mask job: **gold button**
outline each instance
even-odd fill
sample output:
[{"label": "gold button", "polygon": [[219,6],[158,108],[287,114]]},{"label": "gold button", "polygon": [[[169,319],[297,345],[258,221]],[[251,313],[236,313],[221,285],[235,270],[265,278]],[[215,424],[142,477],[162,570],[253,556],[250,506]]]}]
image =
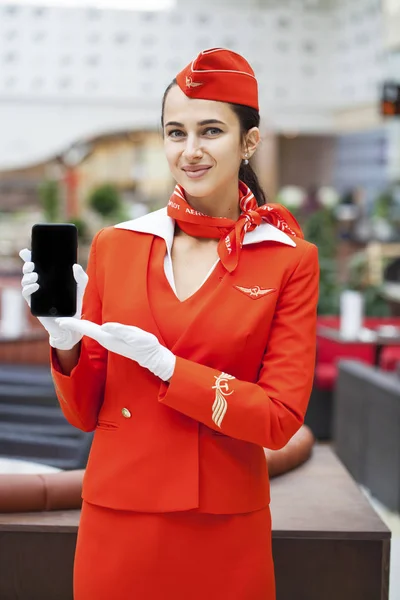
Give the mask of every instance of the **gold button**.
[{"label": "gold button", "polygon": [[125,418],[129,418],[131,417],[131,413],[130,412],[127,408],[123,408],[121,412],[122,412],[122,416]]}]

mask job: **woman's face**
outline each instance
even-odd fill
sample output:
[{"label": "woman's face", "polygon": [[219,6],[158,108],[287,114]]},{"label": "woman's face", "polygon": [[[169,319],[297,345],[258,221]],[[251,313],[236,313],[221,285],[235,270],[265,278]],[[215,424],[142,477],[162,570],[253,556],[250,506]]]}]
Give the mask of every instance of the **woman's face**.
[{"label": "woman's face", "polygon": [[239,167],[246,151],[242,142],[239,120],[228,103],[199,99],[189,99],[176,84],[169,92],[165,101],[164,116],[164,146],[169,167],[174,178],[185,190],[189,196],[198,197],[212,196],[217,191],[232,188],[232,181],[237,188]]}]

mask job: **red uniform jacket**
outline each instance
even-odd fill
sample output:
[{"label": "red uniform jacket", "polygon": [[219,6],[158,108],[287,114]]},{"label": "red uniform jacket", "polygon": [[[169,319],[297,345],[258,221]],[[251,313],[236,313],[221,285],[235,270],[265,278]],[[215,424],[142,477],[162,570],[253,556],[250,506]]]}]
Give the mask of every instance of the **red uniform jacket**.
[{"label": "red uniform jacket", "polygon": [[[319,273],[316,247],[301,239],[291,237],[269,224],[264,223],[245,236],[238,269],[224,277],[206,305],[171,349],[177,357],[176,367],[170,383],[165,383],[135,362],[106,350],[91,338],[83,337],[79,362],[69,376],[61,374],[54,351],[51,355],[53,377],[61,407],[67,420],[79,429],[95,432],[84,480],[82,497],[88,502],[116,509],[152,512],[192,510],[221,514],[250,512],[266,506],[270,502],[268,473],[263,447],[277,449],[285,445],[302,424],[312,385],[315,359],[317,298]],[[165,265],[167,277],[172,278],[170,254],[174,230],[174,222],[163,209],[138,219],[103,229],[94,237],[88,265],[89,282],[84,297],[83,318],[99,323],[112,321],[139,327],[155,335],[164,343],[151,312],[147,296],[148,259],[154,235],[165,238],[167,249]]]}]

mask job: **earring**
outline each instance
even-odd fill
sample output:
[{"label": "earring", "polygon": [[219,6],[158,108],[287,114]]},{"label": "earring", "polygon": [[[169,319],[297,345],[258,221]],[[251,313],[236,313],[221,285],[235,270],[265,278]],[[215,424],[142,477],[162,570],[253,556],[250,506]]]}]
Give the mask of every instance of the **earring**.
[{"label": "earring", "polygon": [[249,164],[248,155],[248,153],[246,153],[245,156],[245,160],[243,161],[246,166]]}]

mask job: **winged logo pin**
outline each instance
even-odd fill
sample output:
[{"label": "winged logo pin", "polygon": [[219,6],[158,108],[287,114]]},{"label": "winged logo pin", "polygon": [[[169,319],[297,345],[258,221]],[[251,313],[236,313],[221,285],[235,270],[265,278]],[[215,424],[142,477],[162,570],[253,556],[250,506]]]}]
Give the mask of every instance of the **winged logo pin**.
[{"label": "winged logo pin", "polygon": [[255,286],[251,288],[249,288],[238,286],[233,286],[237,289],[246,295],[253,299],[258,299],[276,291],[276,288],[272,288],[266,289],[262,288],[259,286]]},{"label": "winged logo pin", "polygon": [[186,76],[186,87],[192,88],[201,86],[204,84],[200,82],[193,82],[192,77],[188,76]]}]

